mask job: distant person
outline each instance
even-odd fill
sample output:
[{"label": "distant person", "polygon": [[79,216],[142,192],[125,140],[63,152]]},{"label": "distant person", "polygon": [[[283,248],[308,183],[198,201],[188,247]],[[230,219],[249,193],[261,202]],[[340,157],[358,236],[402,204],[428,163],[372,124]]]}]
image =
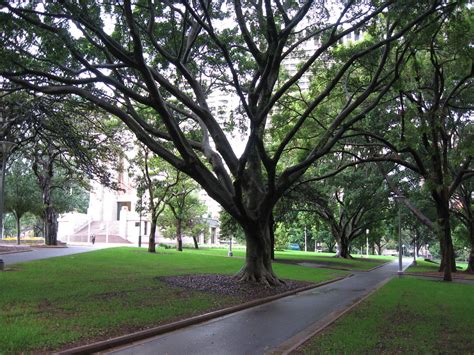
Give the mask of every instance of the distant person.
[{"label": "distant person", "polygon": [[91,236],[92,245],[94,245],[95,244],[96,236],[94,235]]}]

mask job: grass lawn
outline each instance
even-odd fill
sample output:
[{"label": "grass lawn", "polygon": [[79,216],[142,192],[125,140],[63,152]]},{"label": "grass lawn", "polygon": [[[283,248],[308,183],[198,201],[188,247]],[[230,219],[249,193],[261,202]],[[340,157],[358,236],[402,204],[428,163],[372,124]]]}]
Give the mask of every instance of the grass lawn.
[{"label": "grass lawn", "polygon": [[[348,259],[334,258],[335,253],[322,253],[286,250],[286,251],[275,251],[276,266],[278,262],[293,261],[306,261],[318,264],[322,267],[335,268],[346,270],[354,270],[363,271],[368,270],[394,259],[394,257],[388,256],[378,256],[370,255],[369,257],[358,255],[353,255],[354,259]],[[193,253],[209,255],[214,255],[227,256],[228,249],[224,248],[203,248],[201,249],[185,249],[185,253]],[[233,255],[237,257],[245,257],[245,249],[233,249]]]},{"label": "grass lawn", "polygon": [[380,354],[441,354],[445,353],[464,354],[472,353],[474,346],[474,338],[471,333],[474,322],[474,284],[447,283],[411,277],[395,278],[349,313],[320,334],[298,349],[297,353],[314,354]]},{"label": "grass lawn", "polygon": [[[428,262],[424,260],[417,260],[417,266],[410,266],[405,272],[428,273],[436,273],[440,275],[444,273],[438,273],[439,264],[431,262]],[[467,263],[463,262],[457,262],[456,265],[458,269],[457,272],[459,275],[466,279],[474,279],[474,274],[462,273],[467,267]]]},{"label": "grass lawn", "polygon": [[[138,248],[112,248],[86,253],[13,265],[12,270],[0,273],[0,353],[43,351],[57,350],[72,345],[90,342],[158,325],[235,304],[237,299],[216,294],[185,290],[171,287],[156,278],[160,276],[212,273],[231,274],[236,273],[242,265],[242,259],[200,255],[195,253],[178,253],[174,251],[160,249],[155,255]],[[312,269],[294,265],[276,264],[274,269],[281,278],[317,282],[342,276],[348,273],[335,270]]]}]

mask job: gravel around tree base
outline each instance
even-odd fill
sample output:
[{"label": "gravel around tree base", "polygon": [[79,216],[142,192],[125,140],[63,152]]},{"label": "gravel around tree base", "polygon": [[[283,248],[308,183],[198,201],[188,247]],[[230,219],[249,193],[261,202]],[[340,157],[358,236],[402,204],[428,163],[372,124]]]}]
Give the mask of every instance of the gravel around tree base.
[{"label": "gravel around tree base", "polygon": [[279,286],[269,287],[259,283],[240,282],[234,277],[230,275],[225,275],[206,274],[202,275],[190,275],[159,277],[157,279],[173,286],[197,291],[201,291],[236,297],[245,302],[276,295],[292,290],[313,284],[309,282],[289,280],[284,280],[285,283]]}]

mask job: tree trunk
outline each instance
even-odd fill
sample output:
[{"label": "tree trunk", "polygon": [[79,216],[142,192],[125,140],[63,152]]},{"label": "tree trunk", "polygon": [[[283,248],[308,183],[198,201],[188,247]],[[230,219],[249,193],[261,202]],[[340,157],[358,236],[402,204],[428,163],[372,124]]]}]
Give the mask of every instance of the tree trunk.
[{"label": "tree trunk", "polygon": [[454,250],[452,242],[449,209],[449,199],[443,197],[444,193],[436,194],[435,202],[436,200],[437,218],[437,232],[440,243],[442,258],[439,270],[440,272],[444,272],[444,281],[452,281],[452,272],[456,272],[456,267],[454,254]]},{"label": "tree trunk", "polygon": [[469,233],[470,249],[470,254],[468,259],[468,263],[467,267],[466,272],[474,272],[474,222],[472,219],[469,224],[468,233]]},{"label": "tree trunk", "polygon": [[21,217],[19,217],[15,215],[17,231],[17,245],[20,245],[20,241],[21,227]]},{"label": "tree trunk", "polygon": [[271,252],[272,246],[271,242],[270,223],[263,224],[259,223],[254,223],[256,224],[248,225],[244,228],[246,239],[246,244],[247,246],[245,264],[236,276],[239,281],[246,282],[255,282],[264,284],[268,286],[274,286],[279,285],[283,282],[274,274],[272,267]]},{"label": "tree trunk", "polygon": [[151,253],[155,253],[156,251],[155,238],[156,228],[157,224],[155,219],[152,218],[150,225],[150,230],[148,248],[148,252]]},{"label": "tree trunk", "polygon": [[194,244],[195,249],[199,249],[198,241],[196,236],[191,237],[193,238]]},{"label": "tree trunk", "polygon": [[343,234],[342,236],[338,236],[336,239],[338,247],[338,250],[335,257],[348,259],[352,259],[349,248],[349,242],[346,237]]},{"label": "tree trunk", "polygon": [[58,227],[57,214],[53,207],[49,205],[45,208],[45,244],[48,245],[57,245],[57,237]]},{"label": "tree trunk", "polygon": [[377,248],[377,253],[378,255],[382,255],[383,249],[382,244],[380,243],[375,243]]},{"label": "tree trunk", "polygon": [[271,250],[271,260],[275,260],[275,238],[274,232],[275,224],[273,213],[271,213],[270,218],[270,232]]},{"label": "tree trunk", "polygon": [[182,234],[181,236],[182,230],[182,223],[180,219],[179,218],[176,222],[176,249],[177,251],[181,251],[183,250],[182,245]]}]

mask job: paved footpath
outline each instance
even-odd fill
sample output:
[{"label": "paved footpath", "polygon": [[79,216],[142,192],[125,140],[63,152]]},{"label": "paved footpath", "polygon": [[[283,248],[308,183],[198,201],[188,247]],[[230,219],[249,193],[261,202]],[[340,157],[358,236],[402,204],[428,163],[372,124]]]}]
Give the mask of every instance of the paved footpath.
[{"label": "paved footpath", "polygon": [[[111,349],[106,353],[125,355],[138,354],[142,355],[149,354],[262,354],[268,352],[281,352],[290,341],[297,338],[310,328],[315,328],[319,324],[323,325],[337,313],[342,311],[371,291],[380,283],[397,274],[398,266],[398,261],[394,261],[370,272],[356,272],[353,276],[340,281],[307,291],[288,297],[199,324],[128,345],[117,349]],[[404,270],[412,262],[407,257],[404,261]]]},{"label": "paved footpath", "polygon": [[104,248],[103,246],[97,244],[93,246],[69,246],[65,248],[49,248],[45,247],[37,248],[32,247],[33,251],[17,252],[9,254],[4,254],[0,255],[0,259],[4,261],[6,267],[11,264],[49,258],[53,257],[64,256],[86,252]]}]

